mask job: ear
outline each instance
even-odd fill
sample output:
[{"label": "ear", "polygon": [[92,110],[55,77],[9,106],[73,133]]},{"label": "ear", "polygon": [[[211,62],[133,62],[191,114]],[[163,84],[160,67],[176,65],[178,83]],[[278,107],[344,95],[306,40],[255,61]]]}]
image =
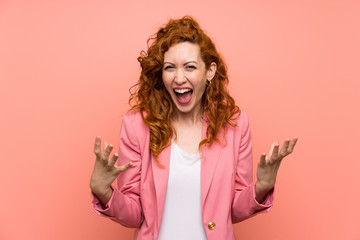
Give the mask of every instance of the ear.
[{"label": "ear", "polygon": [[214,62],[212,62],[209,67],[207,71],[206,77],[208,81],[214,80],[213,79],[216,73],[217,67],[216,63]]}]

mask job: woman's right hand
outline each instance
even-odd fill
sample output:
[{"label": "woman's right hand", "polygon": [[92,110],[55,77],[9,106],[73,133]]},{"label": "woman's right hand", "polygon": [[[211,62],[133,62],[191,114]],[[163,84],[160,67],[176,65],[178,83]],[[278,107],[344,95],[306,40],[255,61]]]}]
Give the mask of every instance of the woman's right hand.
[{"label": "woman's right hand", "polygon": [[109,156],[113,148],[112,144],[107,144],[107,142],[104,142],[104,152],[101,151],[101,139],[98,135],[95,140],[94,148],[94,152],[96,156],[95,165],[94,163],[94,168],[91,175],[90,184],[91,191],[99,198],[105,206],[112,196],[112,191],[111,185],[120,173],[126,170],[132,166],[131,162],[125,164],[121,166],[115,166],[118,157],[118,153],[114,153],[110,160]]}]

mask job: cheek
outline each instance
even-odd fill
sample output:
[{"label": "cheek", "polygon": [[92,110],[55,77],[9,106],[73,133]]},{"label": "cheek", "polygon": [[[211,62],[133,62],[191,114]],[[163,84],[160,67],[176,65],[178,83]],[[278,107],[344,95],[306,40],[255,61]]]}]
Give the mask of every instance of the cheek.
[{"label": "cheek", "polygon": [[201,84],[203,85],[199,86],[199,91],[200,89],[199,94],[201,98],[203,96],[205,92],[206,86],[205,84]]},{"label": "cheek", "polygon": [[167,88],[167,87],[169,84],[169,78],[168,74],[164,73],[162,75],[162,80],[166,88]]},{"label": "cheek", "polygon": [[202,95],[205,90],[206,86],[206,79],[202,74],[199,78],[198,76],[196,87],[199,91],[200,94]]},{"label": "cheek", "polygon": [[165,87],[165,88],[169,94],[170,96],[171,94],[172,89],[171,86],[171,81],[169,80],[169,76],[163,75],[162,80]]}]

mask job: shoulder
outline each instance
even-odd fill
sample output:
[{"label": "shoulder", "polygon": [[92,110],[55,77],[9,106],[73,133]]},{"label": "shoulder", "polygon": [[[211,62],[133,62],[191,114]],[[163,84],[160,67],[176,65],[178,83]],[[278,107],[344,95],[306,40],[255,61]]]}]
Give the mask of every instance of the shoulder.
[{"label": "shoulder", "polygon": [[247,113],[243,110],[241,110],[239,114],[234,120],[235,125],[234,127],[234,131],[239,131],[241,132],[249,128],[249,119]]},{"label": "shoulder", "polygon": [[236,146],[237,144],[245,141],[245,142],[251,139],[251,132],[249,123],[249,119],[247,113],[243,110],[241,110],[240,114],[233,120],[234,126],[228,125],[227,124],[226,135],[227,140],[228,140],[232,143],[232,138]]},{"label": "shoulder", "polygon": [[248,116],[246,112],[247,111],[241,110],[238,117],[237,117],[236,121],[241,124],[242,123],[247,123],[248,121]]},{"label": "shoulder", "polygon": [[137,109],[135,110],[131,110],[124,115],[123,117],[123,121],[128,121],[132,123],[144,123],[141,112],[139,112],[141,111]]},{"label": "shoulder", "polygon": [[146,125],[144,121],[141,113],[140,110],[131,110],[124,115],[122,121],[122,128],[128,129],[132,129],[134,133],[138,135],[139,134],[149,131],[149,129],[147,125]]}]

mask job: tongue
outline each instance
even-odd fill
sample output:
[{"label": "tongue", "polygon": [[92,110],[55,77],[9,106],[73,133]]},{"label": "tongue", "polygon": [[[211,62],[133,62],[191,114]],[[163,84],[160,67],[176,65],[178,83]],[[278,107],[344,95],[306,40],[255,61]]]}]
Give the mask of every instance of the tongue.
[{"label": "tongue", "polygon": [[186,102],[190,100],[192,95],[192,91],[191,91],[184,93],[180,94],[178,93],[176,94],[178,98],[181,102]]}]

